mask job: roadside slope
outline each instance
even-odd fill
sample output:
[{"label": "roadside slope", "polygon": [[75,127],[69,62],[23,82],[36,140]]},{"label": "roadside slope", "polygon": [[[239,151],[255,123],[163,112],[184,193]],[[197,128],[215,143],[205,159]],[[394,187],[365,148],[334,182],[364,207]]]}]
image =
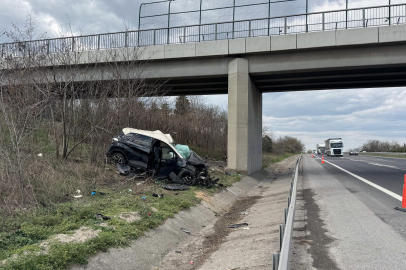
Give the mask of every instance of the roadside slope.
[{"label": "roadside slope", "polygon": [[[70,269],[74,270],[85,269],[157,269],[165,269],[165,264],[171,261],[171,255],[176,254],[185,255],[182,260],[185,259],[188,263],[188,269],[194,268],[198,265],[190,265],[191,258],[184,254],[175,252],[180,248],[194,242],[203,235],[210,234],[220,218],[226,216],[231,206],[239,199],[244,199],[244,196],[252,197],[257,192],[265,194],[267,191],[262,188],[267,184],[271,184],[272,181],[282,173],[287,175],[291,174],[292,167],[298,156],[294,156],[274,165],[251,176],[247,176],[242,180],[226,190],[202,201],[202,203],[188,210],[180,212],[173,218],[168,220],[161,226],[154,230],[147,232],[146,235],[139,238],[128,247],[124,248],[112,248],[106,253],[100,253],[89,259],[89,264],[85,266],[75,266]],[[268,246],[268,254],[263,254],[263,256],[267,256],[275,250]],[[260,214],[263,212],[258,210],[258,214],[257,219],[266,219]],[[283,220],[283,207],[277,215]],[[286,201],[285,195],[281,195],[280,202]],[[271,230],[277,230],[279,225],[275,225]],[[181,228],[186,229],[190,234],[183,232]],[[285,168],[290,168],[290,173],[285,171]],[[174,269],[183,269],[178,266]],[[263,187],[255,190],[260,185]],[[243,232],[251,232],[251,229]],[[288,193],[289,187],[285,192]],[[277,242],[280,240],[273,239]],[[271,215],[273,211],[271,207]],[[182,261],[179,265],[183,265]]]}]

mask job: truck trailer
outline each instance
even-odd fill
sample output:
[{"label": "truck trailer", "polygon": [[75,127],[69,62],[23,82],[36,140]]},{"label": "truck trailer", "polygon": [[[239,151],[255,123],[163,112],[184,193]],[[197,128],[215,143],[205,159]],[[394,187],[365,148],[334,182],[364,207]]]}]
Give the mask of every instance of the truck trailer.
[{"label": "truck trailer", "polygon": [[318,144],[316,145],[317,153],[317,154],[321,154],[324,155],[325,153],[325,144]]},{"label": "truck trailer", "polygon": [[343,156],[343,143],[341,138],[330,138],[325,141],[325,154],[328,156]]}]

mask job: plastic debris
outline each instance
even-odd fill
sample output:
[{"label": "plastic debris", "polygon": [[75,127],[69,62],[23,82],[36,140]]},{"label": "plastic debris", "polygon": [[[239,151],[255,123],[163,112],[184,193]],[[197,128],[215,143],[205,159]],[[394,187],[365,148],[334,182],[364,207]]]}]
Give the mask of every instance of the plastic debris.
[{"label": "plastic debris", "polygon": [[147,197],[142,197],[143,200],[147,199],[145,198]]},{"label": "plastic debris", "polygon": [[132,192],[132,189],[129,189],[129,192]]},{"label": "plastic debris", "polygon": [[136,184],[137,186],[142,184],[142,182],[139,182]]},{"label": "plastic debris", "polygon": [[153,214],[149,213],[147,214],[150,216]]},{"label": "plastic debris", "polygon": [[181,253],[181,251],[174,251],[177,253]]},{"label": "plastic debris", "polygon": [[159,197],[159,195],[155,193],[153,193],[152,196],[155,197]]},{"label": "plastic debris", "polygon": [[193,265],[195,263],[192,261],[189,263]]},{"label": "plastic debris", "polygon": [[249,226],[248,225],[247,223],[240,223],[242,224],[238,224],[228,225],[228,228],[236,228],[245,226]]},{"label": "plastic debris", "polygon": [[44,154],[40,153],[39,152],[38,157],[43,157],[43,155]]},{"label": "plastic debris", "polygon": [[248,212],[240,212],[239,215],[248,215],[250,213]]},{"label": "plastic debris", "polygon": [[131,169],[128,165],[122,164],[117,164],[117,169],[120,173],[121,174],[126,175]]},{"label": "plastic debris", "polygon": [[82,197],[81,192],[82,191],[78,190],[76,191],[76,195],[72,196],[75,198],[81,198]]},{"label": "plastic debris", "polygon": [[178,184],[166,184],[168,185],[163,185],[162,187],[169,190],[188,190],[189,188],[189,187],[184,185]]},{"label": "plastic debris", "polygon": [[245,227],[244,230],[249,230],[250,228],[249,227]]},{"label": "plastic debris", "polygon": [[187,229],[181,228],[182,231],[188,234],[191,234],[191,232],[186,230]]},{"label": "plastic debris", "polygon": [[99,213],[97,214],[96,215],[97,220],[98,219],[109,220],[111,219],[111,217],[105,216]]},{"label": "plastic debris", "polygon": [[94,191],[93,190],[91,194],[92,196],[97,194],[96,193],[95,191]]}]

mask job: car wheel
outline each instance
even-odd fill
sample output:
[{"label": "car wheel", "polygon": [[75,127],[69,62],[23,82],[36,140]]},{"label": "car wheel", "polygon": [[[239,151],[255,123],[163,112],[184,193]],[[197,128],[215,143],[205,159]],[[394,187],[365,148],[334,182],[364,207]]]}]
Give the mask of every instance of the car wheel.
[{"label": "car wheel", "polygon": [[126,163],[126,159],[125,157],[122,153],[116,152],[112,154],[110,158],[111,159],[111,163],[114,164],[124,164]]},{"label": "car wheel", "polygon": [[192,186],[196,184],[196,178],[193,172],[189,170],[185,169],[183,169],[179,172],[178,177],[180,179],[181,183],[185,185]]}]

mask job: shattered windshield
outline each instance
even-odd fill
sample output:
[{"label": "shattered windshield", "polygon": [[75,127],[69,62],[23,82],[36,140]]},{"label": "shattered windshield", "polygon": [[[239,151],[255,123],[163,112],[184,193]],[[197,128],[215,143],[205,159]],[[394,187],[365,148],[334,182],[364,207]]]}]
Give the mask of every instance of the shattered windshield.
[{"label": "shattered windshield", "polygon": [[330,146],[331,144],[331,148],[342,148],[343,146],[343,144],[341,143],[331,143]]}]

